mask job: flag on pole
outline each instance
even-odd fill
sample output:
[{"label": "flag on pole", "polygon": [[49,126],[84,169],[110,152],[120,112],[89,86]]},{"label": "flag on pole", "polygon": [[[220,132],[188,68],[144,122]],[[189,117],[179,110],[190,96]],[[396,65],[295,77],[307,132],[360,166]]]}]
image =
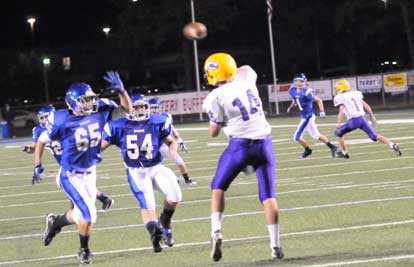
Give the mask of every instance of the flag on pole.
[{"label": "flag on pole", "polygon": [[272,0],[266,0],[267,8],[268,19],[271,20],[272,20],[273,7],[272,6]]}]

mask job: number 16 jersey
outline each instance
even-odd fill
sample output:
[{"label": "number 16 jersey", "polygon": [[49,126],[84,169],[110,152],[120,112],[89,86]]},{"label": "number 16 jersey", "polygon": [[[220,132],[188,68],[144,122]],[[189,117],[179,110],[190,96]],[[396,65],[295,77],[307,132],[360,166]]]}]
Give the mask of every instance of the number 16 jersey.
[{"label": "number 16 jersey", "polygon": [[263,139],[271,133],[271,129],[265,117],[260,97],[256,85],[257,76],[253,69],[249,66],[243,66],[238,69],[236,77],[234,81],[225,84],[213,90],[206,98],[203,103],[203,111],[207,113],[212,124],[219,124],[225,127],[223,129],[227,136],[235,138]]}]

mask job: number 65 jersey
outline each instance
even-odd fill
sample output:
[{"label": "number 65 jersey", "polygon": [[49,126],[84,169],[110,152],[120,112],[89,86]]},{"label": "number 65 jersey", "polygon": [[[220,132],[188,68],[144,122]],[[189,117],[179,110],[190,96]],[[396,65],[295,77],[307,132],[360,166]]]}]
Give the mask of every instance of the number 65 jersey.
[{"label": "number 65 jersey", "polygon": [[271,129],[265,117],[260,97],[256,85],[257,73],[249,66],[242,66],[237,71],[236,79],[213,90],[206,98],[203,103],[203,111],[207,113],[212,124],[219,124],[224,126],[223,130],[228,137],[255,139],[263,139],[271,133]]},{"label": "number 65 jersey", "polygon": [[85,116],[76,116],[70,113],[68,109],[57,110],[49,115],[48,120],[48,134],[50,139],[60,141],[62,146],[62,157],[60,163],[63,169],[68,170],[86,170],[95,165],[101,161],[101,149],[102,131],[105,124],[109,119],[112,111],[118,107],[116,103],[107,99],[99,99],[99,105],[98,112]]},{"label": "number 65 jersey", "polygon": [[126,118],[121,118],[110,122],[105,125],[103,135],[103,139],[109,143],[118,146],[121,150],[122,157],[127,167],[137,168],[154,166],[162,162],[162,156],[159,150],[164,141],[165,138],[171,134],[171,124],[170,119],[164,116],[156,114],[152,114],[149,119],[140,121],[133,120]]}]

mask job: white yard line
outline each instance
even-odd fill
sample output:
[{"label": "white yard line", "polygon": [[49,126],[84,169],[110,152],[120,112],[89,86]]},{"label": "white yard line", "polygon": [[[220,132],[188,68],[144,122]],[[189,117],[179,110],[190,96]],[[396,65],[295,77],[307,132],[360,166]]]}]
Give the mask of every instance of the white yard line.
[{"label": "white yard line", "polygon": [[[344,202],[336,203],[331,203],[319,205],[315,205],[299,207],[288,208],[284,209],[280,209],[281,212],[290,212],[302,210],[315,209],[344,206],[357,205],[362,204],[382,202],[395,201],[406,200],[410,200],[414,199],[414,196],[406,196],[404,197],[400,197],[379,199],[375,199],[355,201]],[[143,227],[143,224],[131,224],[129,225],[112,226],[104,227],[94,228],[94,231],[98,231],[113,230],[130,228],[139,227]],[[10,236],[0,237],[0,241],[3,240],[8,240],[26,238],[38,237],[43,234],[37,233],[35,234],[28,234],[24,235]],[[226,214],[225,217],[232,217],[247,216],[259,214],[263,214],[263,211],[253,211],[249,212],[246,212],[230,214]],[[210,220],[210,217],[200,217],[196,218],[191,218],[185,219],[173,220],[174,223],[178,223],[194,221],[199,221]],[[69,230],[61,232],[61,234],[64,234],[77,232],[77,230]],[[255,195],[250,195],[253,197],[258,197]],[[139,207],[134,207],[135,210]]]},{"label": "white yard line", "polygon": [[402,255],[386,257],[374,258],[365,259],[349,261],[335,262],[327,263],[323,264],[309,265],[300,266],[303,267],[325,267],[338,266],[353,265],[357,264],[374,263],[378,262],[395,261],[399,261],[411,259],[414,259],[414,254],[409,254],[407,255]]},{"label": "white yard line", "polygon": [[[299,236],[308,235],[346,231],[384,227],[410,224],[414,223],[414,220],[406,220],[404,221],[399,221],[377,224],[370,224],[346,227],[338,228],[332,228],[308,231],[295,232],[283,234],[281,234],[281,237]],[[306,267],[318,267],[331,266],[346,265],[359,263],[372,262],[376,262],[388,260],[396,260],[409,259],[414,258],[414,255],[404,255],[398,256],[363,260],[332,263],[327,263],[335,265],[309,265]],[[77,257],[77,255],[72,254],[70,255],[63,255],[54,257],[40,258],[27,259],[21,260],[16,260],[6,261],[0,262],[0,265],[25,263],[46,261],[64,259]],[[120,253],[141,251],[146,250],[152,250],[152,247],[138,247],[134,248],[130,248],[115,250],[95,252],[92,254],[97,255],[104,255]],[[268,236],[251,236],[253,237],[233,238],[225,239],[224,242],[236,242],[240,241],[264,239],[268,239]],[[184,243],[174,244],[174,247],[188,247],[198,245],[210,245],[210,241],[205,241],[203,242],[198,242]]]}]

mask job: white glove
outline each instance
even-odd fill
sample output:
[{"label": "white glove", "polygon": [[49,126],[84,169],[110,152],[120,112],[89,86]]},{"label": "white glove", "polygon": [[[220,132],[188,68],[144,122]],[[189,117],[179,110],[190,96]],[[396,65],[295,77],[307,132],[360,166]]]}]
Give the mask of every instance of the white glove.
[{"label": "white glove", "polygon": [[326,113],[324,111],[320,111],[319,114],[320,117],[322,118],[326,117]]}]

